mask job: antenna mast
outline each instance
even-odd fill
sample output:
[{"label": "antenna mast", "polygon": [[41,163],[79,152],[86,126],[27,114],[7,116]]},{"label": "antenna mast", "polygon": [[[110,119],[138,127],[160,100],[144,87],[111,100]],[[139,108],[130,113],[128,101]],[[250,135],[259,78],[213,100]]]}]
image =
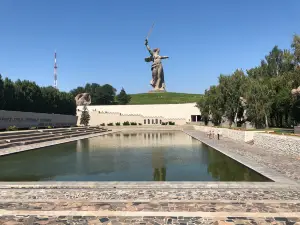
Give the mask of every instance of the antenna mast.
[{"label": "antenna mast", "polygon": [[57,69],[56,56],[56,52],[55,50],[54,57],[54,88],[58,89],[57,82]]}]

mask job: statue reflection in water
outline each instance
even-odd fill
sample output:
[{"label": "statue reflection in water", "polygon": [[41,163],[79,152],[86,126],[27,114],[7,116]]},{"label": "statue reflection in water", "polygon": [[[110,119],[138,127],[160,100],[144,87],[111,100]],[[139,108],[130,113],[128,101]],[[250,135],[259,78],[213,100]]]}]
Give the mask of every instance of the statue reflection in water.
[{"label": "statue reflection in water", "polygon": [[166,181],[166,171],[164,155],[164,151],[162,147],[158,148],[154,148],[152,151],[152,158],[153,176],[153,181]]}]

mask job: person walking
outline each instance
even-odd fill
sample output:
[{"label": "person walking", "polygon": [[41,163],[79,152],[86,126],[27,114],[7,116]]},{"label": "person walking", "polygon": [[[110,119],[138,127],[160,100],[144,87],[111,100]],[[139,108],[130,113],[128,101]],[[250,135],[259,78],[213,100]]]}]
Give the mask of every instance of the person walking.
[{"label": "person walking", "polygon": [[218,138],[218,140],[220,140],[221,130],[219,129],[217,134]]}]

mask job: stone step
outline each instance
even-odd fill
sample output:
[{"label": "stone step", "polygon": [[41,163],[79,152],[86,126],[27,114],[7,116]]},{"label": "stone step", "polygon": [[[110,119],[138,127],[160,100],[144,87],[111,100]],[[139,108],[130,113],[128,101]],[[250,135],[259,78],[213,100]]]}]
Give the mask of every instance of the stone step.
[{"label": "stone step", "polygon": [[[83,130],[81,131],[66,131],[60,132],[62,131],[53,134],[48,132],[40,132],[32,134],[20,135],[14,135],[5,137],[1,137],[3,138],[2,142],[5,143],[5,142],[14,143],[25,141],[27,141],[39,138],[53,136],[65,136],[70,137],[68,136],[73,136],[74,134],[86,135],[85,131],[90,132],[94,132],[94,130]],[[78,136],[80,135],[76,135]]]},{"label": "stone step", "polygon": [[24,135],[17,136],[13,135],[15,136],[10,136],[6,137],[5,141],[11,143],[19,142],[29,140],[45,137],[50,137],[48,136],[53,134],[37,133],[39,134],[35,134],[23,136]]},{"label": "stone step", "polygon": [[40,131],[34,130],[27,130],[25,131],[6,131],[0,132],[0,138],[9,136],[14,135],[23,135],[37,133]]},{"label": "stone step", "polygon": [[[69,187],[67,184],[72,182],[52,182],[38,182],[38,188],[36,188],[37,183],[28,182],[22,185],[17,183],[15,185],[2,183],[0,194],[0,202],[3,200],[17,201],[21,200],[25,202],[30,200],[41,201],[45,200],[62,201],[92,201],[96,202],[105,201],[115,201],[113,200],[132,202],[162,201],[169,202],[212,202],[217,203],[218,201],[227,202],[258,202],[260,203],[266,201],[292,201],[300,199],[300,191],[299,187],[292,189],[286,187],[277,189],[267,186],[265,189],[261,188],[210,188],[198,188],[194,189],[190,188],[175,189],[169,188],[163,188],[158,190],[153,187],[152,189],[134,187],[129,185],[123,188],[119,188],[118,182],[111,184],[111,188],[107,188],[105,183],[110,183],[112,182],[99,182],[99,186],[93,182],[73,182],[75,184]],[[84,183],[91,187],[82,187]],[[102,188],[102,183],[104,184]]]},{"label": "stone step", "polygon": [[18,142],[18,144],[25,145],[33,144],[43,142],[57,140],[67,138],[64,136],[53,136],[51,137],[43,138],[39,138],[31,140],[26,141]]},{"label": "stone step", "polygon": [[92,134],[105,132],[103,131],[90,131],[88,132],[79,132],[72,134],[68,134],[64,136],[67,136],[68,138],[73,137],[82,136]]},{"label": "stone step", "polygon": [[68,134],[63,134],[64,137],[69,138],[74,137],[87,135],[95,133],[94,131],[91,131],[87,132],[76,132]]},{"label": "stone step", "polygon": [[[54,135],[58,135],[71,136],[76,135],[78,136],[81,135],[86,135],[92,133],[100,133],[105,131],[99,130],[89,129],[87,130],[80,130],[67,132],[61,133],[57,133]],[[80,134],[78,135],[77,134]]]},{"label": "stone step", "polygon": [[62,224],[99,225],[103,224],[108,225],[135,225],[139,224],[148,225],[162,225],[167,224],[190,225],[200,224],[207,225],[216,225],[253,224],[266,225],[270,224],[277,225],[299,225],[300,218],[278,216],[266,218],[262,217],[233,217],[229,215],[227,216],[209,216],[203,217],[203,215],[196,215],[190,216],[186,215],[178,216],[172,216],[164,215],[166,216],[157,215],[137,216],[110,214],[105,215],[105,213],[90,213],[90,215],[82,214],[75,212],[63,215],[58,212],[54,212],[49,215],[40,215],[42,214],[35,215],[31,213],[27,215],[18,214],[4,215],[0,217],[0,224],[8,225],[37,224],[59,225]]},{"label": "stone step", "polygon": [[70,132],[80,132],[87,131],[98,130],[94,128],[83,128],[77,129],[76,127],[76,129],[60,130],[48,131],[46,130],[42,132],[44,133],[59,134],[64,134]]},{"label": "stone step", "polygon": [[65,132],[50,133],[48,135],[62,136],[66,136],[79,133],[83,133],[85,131],[63,131]]},{"label": "stone step", "polygon": [[11,147],[13,145],[10,143],[0,143],[0,149]]},{"label": "stone step", "polygon": [[91,211],[134,212],[207,212],[219,212],[236,213],[234,212],[254,214],[255,213],[286,213],[291,212],[300,214],[300,201],[291,203],[289,202],[281,201],[277,203],[270,203],[266,202],[257,203],[249,201],[243,202],[228,202],[224,203],[220,202],[187,202],[183,201],[177,202],[133,202],[129,201],[121,202],[109,202],[73,201],[67,201],[67,202],[58,200],[49,202],[47,200],[43,201],[29,202],[24,201],[20,202],[0,202],[0,210],[11,210],[46,211]]}]

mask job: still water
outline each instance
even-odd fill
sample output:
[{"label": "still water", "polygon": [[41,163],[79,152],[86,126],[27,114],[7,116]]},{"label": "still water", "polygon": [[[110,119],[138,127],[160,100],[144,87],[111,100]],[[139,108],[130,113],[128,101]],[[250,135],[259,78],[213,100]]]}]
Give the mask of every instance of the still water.
[{"label": "still water", "polygon": [[182,132],[167,132],[141,132],[117,133],[44,148],[40,149],[7,156],[0,158],[0,181],[47,181],[51,180],[60,181],[269,181],[268,179],[228,157],[192,138]]}]

